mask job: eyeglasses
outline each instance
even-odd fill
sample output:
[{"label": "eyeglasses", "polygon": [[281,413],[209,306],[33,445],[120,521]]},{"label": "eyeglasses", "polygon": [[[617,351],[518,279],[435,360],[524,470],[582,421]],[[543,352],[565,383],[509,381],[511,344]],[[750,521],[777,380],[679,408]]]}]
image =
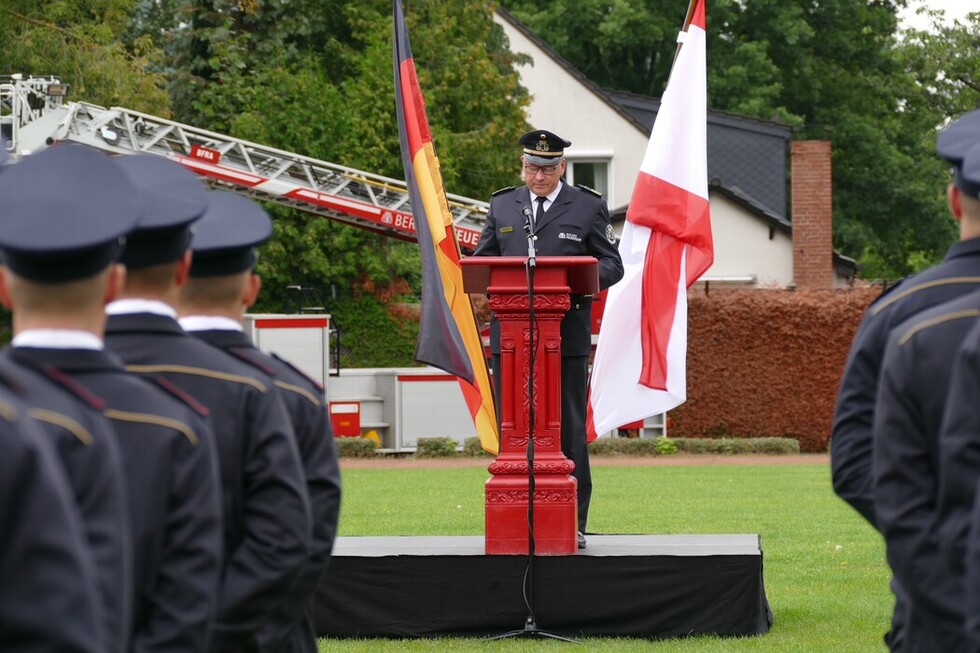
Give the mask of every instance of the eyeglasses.
[{"label": "eyeglasses", "polygon": [[526,164],[522,167],[525,173],[530,176],[536,176],[539,172],[547,176],[553,176],[557,172],[559,165],[538,166]]}]

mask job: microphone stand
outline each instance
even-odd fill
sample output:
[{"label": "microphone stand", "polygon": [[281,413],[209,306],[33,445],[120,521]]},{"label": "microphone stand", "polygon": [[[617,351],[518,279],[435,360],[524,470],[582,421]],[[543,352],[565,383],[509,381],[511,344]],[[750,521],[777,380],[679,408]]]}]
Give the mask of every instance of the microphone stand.
[{"label": "microphone stand", "polygon": [[524,593],[528,614],[523,628],[488,638],[492,640],[521,636],[539,636],[572,643],[581,643],[577,640],[541,630],[537,625],[534,609],[534,566],[535,550],[534,527],[534,499],[535,485],[534,462],[534,434],[535,420],[534,387],[534,365],[536,356],[534,296],[534,274],[536,266],[536,255],[534,243],[536,239],[532,226],[532,215],[530,207],[525,207],[523,211],[525,218],[524,229],[527,237],[528,253],[526,268],[529,302],[529,343],[528,398],[529,403],[528,420],[528,442],[526,452],[528,471],[528,507],[527,512],[528,534],[528,554],[527,567],[524,580]]}]

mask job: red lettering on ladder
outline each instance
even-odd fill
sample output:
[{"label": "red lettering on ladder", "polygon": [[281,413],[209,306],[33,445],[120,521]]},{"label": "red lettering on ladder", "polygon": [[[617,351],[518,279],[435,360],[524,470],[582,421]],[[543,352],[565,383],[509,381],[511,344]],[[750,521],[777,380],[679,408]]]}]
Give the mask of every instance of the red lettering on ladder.
[{"label": "red lettering on ladder", "polygon": [[415,230],[414,218],[410,215],[396,212],[394,225],[397,228],[414,232]]},{"label": "red lettering on ladder", "polygon": [[190,153],[192,157],[208,161],[212,163],[219,163],[221,156],[221,152],[218,150],[201,146],[196,144],[192,145]]},{"label": "red lettering on ladder", "polygon": [[456,231],[457,233],[457,239],[461,246],[468,249],[475,249],[480,237],[480,232],[476,230],[465,228],[457,227]]}]

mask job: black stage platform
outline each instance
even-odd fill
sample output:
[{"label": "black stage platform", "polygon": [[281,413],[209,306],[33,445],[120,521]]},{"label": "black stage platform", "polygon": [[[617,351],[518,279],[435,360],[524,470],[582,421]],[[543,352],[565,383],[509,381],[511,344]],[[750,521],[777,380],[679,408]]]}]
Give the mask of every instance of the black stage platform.
[{"label": "black stage platform", "polygon": [[[763,559],[759,535],[589,535],[587,548],[573,555],[535,557],[534,611],[539,629],[567,636],[679,637],[698,634],[751,635],[765,633],[773,622],[763,582]],[[483,536],[464,537],[339,537],[329,568],[317,595],[314,620],[319,635],[326,637],[425,637],[446,635],[487,636],[523,628],[528,615],[522,592],[527,556],[486,556]]]}]

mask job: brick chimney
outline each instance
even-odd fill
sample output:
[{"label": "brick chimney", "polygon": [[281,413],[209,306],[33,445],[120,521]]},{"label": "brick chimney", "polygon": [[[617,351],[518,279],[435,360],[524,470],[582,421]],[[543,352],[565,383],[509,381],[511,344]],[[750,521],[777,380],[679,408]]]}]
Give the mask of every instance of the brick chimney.
[{"label": "brick chimney", "polygon": [[791,172],[793,267],[794,285],[802,289],[832,289],[834,284],[832,225],[831,143],[827,141],[812,141],[793,141],[791,148]]}]

